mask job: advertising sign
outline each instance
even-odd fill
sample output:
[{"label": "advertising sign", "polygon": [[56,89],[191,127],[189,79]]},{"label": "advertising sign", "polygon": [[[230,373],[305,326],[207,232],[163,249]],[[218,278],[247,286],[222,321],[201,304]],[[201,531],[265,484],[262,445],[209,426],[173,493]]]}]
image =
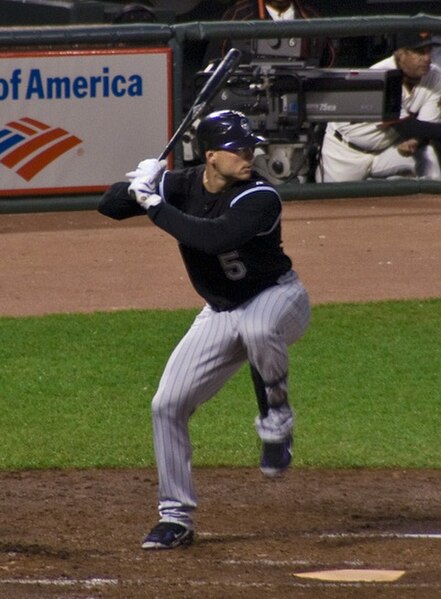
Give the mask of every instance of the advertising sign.
[{"label": "advertising sign", "polygon": [[126,172],[134,169],[140,160],[158,156],[166,144],[172,132],[172,95],[171,50],[167,48],[94,50],[4,53],[0,55],[0,196],[41,195],[100,192],[116,180],[124,180]]}]

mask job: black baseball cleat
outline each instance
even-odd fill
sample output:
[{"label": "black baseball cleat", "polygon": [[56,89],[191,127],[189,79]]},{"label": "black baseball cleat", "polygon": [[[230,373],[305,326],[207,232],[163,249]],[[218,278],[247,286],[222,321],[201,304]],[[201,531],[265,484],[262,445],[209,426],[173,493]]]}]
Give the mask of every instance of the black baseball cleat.
[{"label": "black baseball cleat", "polygon": [[282,475],[288,468],[292,459],[292,438],[291,436],[283,442],[277,443],[273,443],[263,442],[262,447],[262,455],[260,465],[261,472],[266,476],[272,478]]},{"label": "black baseball cleat", "polygon": [[182,525],[171,522],[160,522],[145,537],[141,545],[143,549],[171,549],[180,546],[186,546],[191,544],[194,539],[194,534],[193,530],[189,529]]}]

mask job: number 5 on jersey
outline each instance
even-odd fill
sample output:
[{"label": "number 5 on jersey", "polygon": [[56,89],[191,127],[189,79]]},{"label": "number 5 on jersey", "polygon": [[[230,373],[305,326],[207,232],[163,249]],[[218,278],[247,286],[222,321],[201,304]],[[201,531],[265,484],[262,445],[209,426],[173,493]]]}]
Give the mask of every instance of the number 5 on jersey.
[{"label": "number 5 on jersey", "polygon": [[236,281],[244,278],[247,272],[246,268],[243,262],[238,259],[239,253],[236,251],[232,251],[218,256],[219,261],[224,272],[227,278],[233,281]]}]

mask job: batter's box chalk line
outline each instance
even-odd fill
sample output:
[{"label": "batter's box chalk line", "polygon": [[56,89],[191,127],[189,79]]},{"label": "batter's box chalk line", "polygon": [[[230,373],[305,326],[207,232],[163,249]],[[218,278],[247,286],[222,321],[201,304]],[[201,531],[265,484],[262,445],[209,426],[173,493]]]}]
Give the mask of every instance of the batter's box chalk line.
[{"label": "batter's box chalk line", "polygon": [[75,587],[79,586],[83,588],[90,589],[106,587],[118,585],[119,581],[118,579],[97,578],[84,579],[66,578],[30,578],[14,578],[0,579],[0,585],[26,585],[30,586],[32,585],[52,587]]},{"label": "batter's box chalk line", "polygon": [[318,535],[310,534],[308,533],[304,536],[324,538],[333,539],[343,538],[362,539],[378,538],[395,539],[436,539],[441,540],[441,533],[418,533],[382,532],[359,533],[322,533]]},{"label": "batter's box chalk line", "polygon": [[[190,587],[206,587],[208,593],[210,588],[225,587],[249,589],[254,588],[263,588],[270,589],[283,587],[315,588],[323,586],[329,588],[361,588],[367,584],[381,589],[391,581],[380,580],[371,581],[356,579],[325,579],[307,580],[306,574],[321,574],[312,572],[293,574],[291,583],[273,583],[269,581],[262,583],[229,580],[231,581],[205,580],[201,579],[197,580],[191,579],[185,581]],[[79,587],[94,591],[112,586],[133,586],[145,588],[150,580],[148,574],[145,578],[127,579],[108,579],[95,577],[90,579],[48,578],[16,578],[0,579],[0,585],[19,585],[43,587]],[[394,583],[402,589],[414,589],[420,592],[424,589],[441,589],[441,584],[437,582],[431,583],[407,583],[398,581]],[[169,576],[165,578],[155,578],[155,582],[166,585],[170,581]],[[306,577],[301,578],[302,574]]]},{"label": "batter's box chalk line", "polygon": [[[441,533],[437,532],[429,533],[383,532],[380,531],[376,532],[369,532],[351,533],[347,532],[323,533],[304,533],[294,534],[294,536],[299,536],[305,538],[334,539],[373,539],[377,538],[396,539],[432,539],[441,540]],[[237,539],[256,538],[262,534],[252,533],[225,533],[202,532],[198,533],[199,538],[216,539]]]}]

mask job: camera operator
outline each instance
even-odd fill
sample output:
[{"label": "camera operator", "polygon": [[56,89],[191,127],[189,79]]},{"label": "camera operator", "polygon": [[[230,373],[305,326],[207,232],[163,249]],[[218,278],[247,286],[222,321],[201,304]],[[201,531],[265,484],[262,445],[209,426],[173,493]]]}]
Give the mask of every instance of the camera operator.
[{"label": "camera operator", "polygon": [[396,38],[397,49],[393,55],[373,65],[372,69],[401,69],[403,76],[401,110],[400,119],[394,122],[368,123],[330,122],[327,127],[323,142],[320,161],[316,173],[316,182],[333,182],[358,181],[370,178],[386,178],[392,176],[404,176],[421,177],[437,179],[441,178],[441,171],[437,153],[432,142],[438,143],[441,138],[441,70],[432,63],[432,48],[436,44],[429,33],[420,33],[414,31],[398,34]]}]

